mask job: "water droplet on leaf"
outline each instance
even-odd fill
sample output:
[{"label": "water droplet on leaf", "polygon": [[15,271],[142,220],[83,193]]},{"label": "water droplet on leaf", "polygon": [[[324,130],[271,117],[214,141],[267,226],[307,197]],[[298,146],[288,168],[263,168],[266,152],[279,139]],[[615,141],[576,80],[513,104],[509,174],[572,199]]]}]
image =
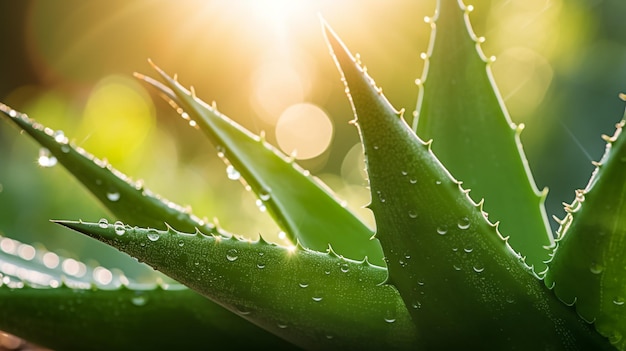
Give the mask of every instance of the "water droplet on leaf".
[{"label": "water droplet on leaf", "polygon": [[595,262],[591,262],[593,263],[590,266],[590,272],[594,274],[600,274],[603,272],[604,268],[604,266]]},{"label": "water droplet on leaf", "polygon": [[138,295],[140,296],[134,296],[131,300],[132,304],[139,307],[143,306],[147,304],[148,299],[144,296]]},{"label": "water droplet on leaf", "polygon": [[126,231],[124,225],[121,221],[116,221],[114,224],[114,230],[117,235],[124,235]]},{"label": "water droplet on leaf", "polygon": [[226,169],[227,177],[232,180],[239,180],[241,176],[239,172],[231,165],[228,165]]},{"label": "water droplet on leaf", "polygon": [[154,229],[149,229],[149,231],[147,235],[148,239],[153,242],[157,241],[160,237],[159,233]]},{"label": "water droplet on leaf", "polygon": [[439,235],[443,235],[447,234],[448,229],[447,228],[444,224],[443,226],[439,226],[436,230]]},{"label": "water droplet on leaf", "polygon": [[457,224],[458,228],[462,230],[465,230],[469,228],[470,226],[470,222],[468,218],[466,217],[462,217]]},{"label": "water droplet on leaf", "polygon": [[227,251],[227,253],[226,257],[228,261],[233,262],[237,260],[238,258],[238,251],[235,249],[231,249]]},{"label": "water droplet on leaf", "polygon": [[103,218],[99,220],[98,225],[100,228],[104,228],[103,229],[108,227],[108,220],[104,218]]},{"label": "water droplet on leaf", "polygon": [[112,191],[114,192],[107,192],[106,196],[109,201],[115,202],[119,200],[120,198],[120,193],[118,192]]},{"label": "water droplet on leaf", "polygon": [[264,203],[261,199],[257,199],[255,202],[256,205],[260,212],[266,212],[267,208]]},{"label": "water droplet on leaf", "polygon": [[57,130],[53,135],[54,138],[57,143],[64,144],[68,143],[68,140],[63,131],[59,130]]},{"label": "water droplet on leaf", "polygon": [[264,190],[262,190],[259,194],[259,196],[260,200],[265,201],[266,201],[270,200],[271,196],[271,195],[268,191]]},{"label": "water droplet on leaf", "polygon": [[55,166],[57,164],[57,160],[55,156],[52,155],[48,149],[44,148],[40,148],[39,151],[39,156],[37,161],[38,163],[41,167],[45,167],[47,168]]}]

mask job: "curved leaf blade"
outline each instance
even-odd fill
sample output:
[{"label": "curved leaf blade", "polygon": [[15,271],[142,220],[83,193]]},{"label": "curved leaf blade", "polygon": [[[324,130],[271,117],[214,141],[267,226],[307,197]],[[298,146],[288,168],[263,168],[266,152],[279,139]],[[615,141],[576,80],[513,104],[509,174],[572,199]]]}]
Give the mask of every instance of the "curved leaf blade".
[{"label": "curved leaf blade", "polygon": [[184,234],[171,229],[163,231],[135,227],[118,236],[112,225],[101,225],[94,223],[59,221],[58,223],[102,241],[147,263],[156,269],[183,283],[244,318],[281,337],[303,348],[338,349],[344,348],[369,349],[411,349],[416,337],[414,326],[404,305],[393,287],[379,284],[385,279],[386,269],[366,263],[345,259],[333,253],[320,253],[299,247],[286,248],[267,243],[261,239],[257,242],[199,234]]},{"label": "curved leaf blade", "polygon": [[623,201],[626,197],[626,162],[626,139],[622,134],[626,122],[624,118],[616,127],[616,133],[611,137],[603,136],[607,143],[605,153],[595,170],[586,188],[576,192],[576,198],[573,203],[566,206],[567,215],[562,221],[553,258],[549,263],[549,269],[546,276],[546,285],[551,288],[561,300],[570,305],[574,304],[578,313],[589,322],[593,321],[598,331],[607,337],[620,350],[626,349],[626,280],[624,273],[626,245],[626,206]]},{"label": "curved leaf blade", "polygon": [[108,162],[99,159],[72,144],[62,132],[54,130],[34,121],[24,114],[16,111],[8,106],[0,103],[0,112],[12,122],[24,131],[43,147],[95,196],[116,218],[134,225],[164,229],[167,223],[181,230],[190,231],[200,230],[208,234],[217,232],[214,226],[210,223],[206,223],[188,212],[181,206],[160,197],[144,187],[142,182],[134,182],[125,175],[112,167]]},{"label": "curved leaf blade", "polygon": [[[184,210],[182,206],[170,202],[154,194],[140,183],[134,182],[105,162],[94,157],[82,149],[75,146],[62,134],[40,124],[6,105],[0,103],[0,113],[25,131],[43,147],[49,150],[51,154],[99,200],[106,208],[118,218],[133,224],[148,227],[165,229],[167,224],[192,232],[198,230],[208,234],[217,233],[217,229],[210,223],[205,222]],[[203,308],[207,309],[206,313],[220,315],[224,314],[224,308],[208,301]],[[240,323],[240,318],[229,313],[220,318],[226,323]],[[229,335],[218,331],[214,334],[210,330],[204,333],[216,339],[225,338]],[[266,338],[266,332],[257,327],[242,327],[246,329],[255,329],[260,338]],[[9,325],[5,330],[13,330]],[[23,262],[18,266],[24,268]]]},{"label": "curved leaf blade", "polygon": [[526,258],[526,262],[534,267],[535,272],[540,273],[545,270],[551,247],[554,243],[543,203],[548,191],[539,192],[535,184],[521,145],[520,134],[523,126],[515,126],[512,122],[491,76],[489,61],[481,51],[479,41],[472,31],[468,16],[469,10],[460,0],[438,0],[436,19],[431,21],[432,29],[431,47],[427,56],[424,75],[419,82],[421,92],[417,110],[417,117],[413,122],[414,129],[423,140],[434,140],[432,148],[437,156],[457,179],[462,179],[465,189],[471,189],[470,196],[476,201],[486,199],[484,208],[492,221],[498,221],[500,231],[510,237],[510,244]]},{"label": "curved leaf blade", "polygon": [[[259,328],[223,309],[214,309],[214,303],[190,289],[168,290],[159,287],[152,289],[131,289],[124,287],[115,290],[79,289],[62,286],[55,288],[33,288],[27,286],[15,289],[3,284],[0,288],[0,329],[50,348],[61,350],[141,350],[180,349],[192,350],[203,349],[209,346],[224,349],[247,349],[255,347],[290,350],[295,347],[268,333],[260,333]],[[253,340],[242,338],[241,334],[254,335]]]},{"label": "curved leaf blade", "polygon": [[[475,204],[430,150],[430,145],[418,138],[384,96],[382,92],[330,29],[326,28],[328,41],[347,86],[363,143],[373,200],[370,206],[375,215],[377,230],[388,264],[388,282],[396,287],[408,308],[420,334],[417,346],[426,349],[482,349],[494,347],[498,349],[610,348],[609,343],[567,307],[555,299],[500,235],[495,226],[488,222],[480,204]],[[527,329],[535,331],[532,338],[528,337]],[[449,338],[452,329],[455,337]]]},{"label": "curved leaf blade", "polygon": [[138,75],[142,79],[154,86],[177,105],[181,107],[218,148],[223,151],[224,156],[237,170],[256,194],[279,225],[294,242],[316,251],[325,251],[330,244],[335,251],[348,258],[360,260],[366,257],[373,264],[384,266],[380,245],[377,240],[372,240],[372,231],[352,213],[340,203],[330,191],[291,160],[259,137],[254,135],[222,114],[217,109],[202,102],[155,65],[154,67],[170,88],[165,87],[154,80]]},{"label": "curved leaf blade", "polygon": [[[166,284],[162,282],[142,283],[131,281],[121,272],[109,271],[110,281],[104,279],[96,280],[95,276],[106,277],[105,268],[97,267],[62,256],[41,247],[33,247],[9,238],[0,236],[0,329],[53,349],[66,350],[151,350],[167,348],[198,349],[205,348],[209,339],[213,346],[222,346],[226,348],[276,347],[280,349],[292,349],[292,345],[238,317],[195,292],[178,283]],[[75,274],[70,274],[62,268],[66,265],[80,267]],[[241,332],[254,337],[254,341],[240,337]],[[168,335],[157,339],[155,335]]]}]

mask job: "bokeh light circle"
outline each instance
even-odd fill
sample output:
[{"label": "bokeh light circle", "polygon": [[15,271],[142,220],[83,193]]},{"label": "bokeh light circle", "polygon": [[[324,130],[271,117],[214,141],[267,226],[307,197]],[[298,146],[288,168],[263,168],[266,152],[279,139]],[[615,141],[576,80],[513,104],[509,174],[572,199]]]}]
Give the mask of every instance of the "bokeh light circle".
[{"label": "bokeh light circle", "polygon": [[280,116],[276,126],[276,138],[279,146],[285,153],[290,154],[295,153],[297,159],[309,159],[320,155],[329,147],[333,134],[333,125],[330,119],[324,111],[319,107],[310,103],[300,103],[291,106],[284,111]]}]

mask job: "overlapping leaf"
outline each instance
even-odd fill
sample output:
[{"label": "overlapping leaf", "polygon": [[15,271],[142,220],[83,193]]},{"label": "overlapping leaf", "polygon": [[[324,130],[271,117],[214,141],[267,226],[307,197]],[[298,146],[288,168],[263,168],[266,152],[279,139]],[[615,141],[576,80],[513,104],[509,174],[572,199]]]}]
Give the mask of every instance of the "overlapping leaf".
[{"label": "overlapping leaf", "polygon": [[56,131],[32,120],[25,115],[5,105],[0,103],[0,112],[11,121],[27,133],[44,148],[77,179],[117,218],[132,224],[155,228],[165,229],[167,223],[181,230],[193,231],[197,228],[205,233],[216,233],[215,227],[211,224],[205,222],[188,212],[181,206],[163,199],[144,187],[143,183],[133,181],[106,162],[95,157],[84,150],[72,144],[62,131]]},{"label": "overlapping leaf", "polygon": [[439,0],[436,18],[431,20],[433,29],[431,46],[427,55],[424,75],[419,82],[421,94],[418,104],[418,116],[413,123],[418,135],[425,140],[433,139],[432,149],[456,179],[462,179],[465,189],[471,189],[470,195],[476,202],[485,198],[484,210],[489,213],[489,219],[500,222],[499,229],[503,234],[510,237],[510,245],[526,257],[526,261],[538,274],[545,270],[549,252],[546,248],[554,244],[543,204],[548,191],[540,193],[537,189],[527,164],[520,141],[521,126],[515,126],[508,115],[491,76],[489,65],[479,46],[481,40],[477,39],[471,29],[468,18],[469,9],[459,0]]},{"label": "overlapping leaf", "polygon": [[305,247],[318,251],[325,251],[330,244],[335,251],[346,257],[360,260],[367,256],[371,263],[383,266],[382,251],[377,240],[371,240],[372,232],[352,213],[346,208],[324,187],[296,164],[260,138],[254,135],[220,113],[217,109],[202,102],[161,70],[154,66],[169,87],[168,88],[151,79],[138,75],[142,79],[156,87],[184,111],[183,116],[197,124],[241,175],[256,194],[276,221],[293,241],[297,241]]},{"label": "overlapping leaf", "polygon": [[549,263],[549,268],[546,278],[546,284],[554,290],[557,296],[567,304],[574,304],[578,313],[587,320],[594,323],[598,331],[607,337],[620,350],[626,349],[626,278],[624,271],[626,264],[626,213],[626,182],[626,138],[621,134],[626,121],[622,120],[617,126],[615,134],[611,137],[605,137],[607,144],[606,151],[585,189],[576,191],[576,200],[565,208],[568,213],[562,222],[553,259]]},{"label": "overlapping leaf", "polygon": [[[416,346],[426,349],[449,349],[464,348],[477,349],[494,348],[498,349],[605,348],[611,346],[563,304],[555,300],[492,225],[481,210],[482,204],[476,205],[430,150],[430,144],[419,139],[383,95],[381,91],[332,32],[327,30],[327,38],[346,83],[364,147],[372,197],[371,207],[376,218],[377,234],[387,258],[388,282],[397,287],[421,335]],[[532,338],[528,336],[527,330],[533,330]]]},{"label": "overlapping leaf", "polygon": [[[72,145],[64,134],[44,126],[32,120],[25,115],[1,103],[0,110],[10,120],[25,131],[50,152],[49,157],[53,157],[66,168],[108,209],[118,218],[133,224],[148,227],[165,229],[167,223],[182,230],[193,231],[198,229],[205,233],[217,233],[216,228],[211,224],[203,221],[186,211],[180,206],[163,199],[144,188],[142,183],[134,182],[105,162]],[[243,329],[254,330],[260,339],[268,338],[265,331],[249,326],[238,317],[231,314],[224,314],[223,308],[211,302],[207,302],[196,308],[203,308],[206,314],[222,315],[223,323],[238,325]],[[204,334],[227,342],[229,335],[211,327]],[[68,289],[58,293],[36,290],[29,292],[30,297],[40,293],[45,300],[47,295],[62,297],[64,292],[68,294],[67,298],[71,299]],[[25,337],[36,336],[38,326],[31,323],[32,329],[20,329],[18,335]],[[107,330],[111,333],[121,333],[130,332],[130,329],[118,329]],[[0,328],[4,330],[14,330],[11,325],[3,324]],[[21,299],[21,291],[12,295],[17,300]],[[102,314],[101,317],[116,318],[110,314]],[[87,294],[84,301],[91,301],[91,295]],[[259,346],[256,341],[249,345]],[[123,337],[130,338],[134,337],[130,334]],[[112,298],[116,293],[108,293]],[[59,338],[61,334],[52,334]],[[158,294],[169,294],[165,291]],[[103,326],[100,331],[106,331]],[[178,326],[172,326],[174,331]],[[3,320],[8,323],[9,319]]]},{"label": "overlapping leaf", "polygon": [[[39,247],[35,248],[12,239],[0,237],[0,329],[53,349],[67,350],[151,350],[167,348],[176,349],[204,349],[209,338],[214,347],[239,349],[262,345],[276,349],[292,349],[290,344],[236,316],[195,292],[177,283],[171,284],[157,283],[149,284],[133,282],[117,271],[107,278],[104,267],[92,267],[87,264],[56,254]],[[73,276],[62,269],[70,264],[77,268]],[[254,337],[254,342],[239,336],[243,333]],[[93,278],[99,274],[106,278],[99,281]],[[115,231],[121,229],[114,224]]]},{"label": "overlapping leaf", "polygon": [[301,347],[327,349],[411,349],[417,335],[408,313],[394,287],[379,284],[385,279],[386,270],[368,263],[345,259],[333,253],[321,253],[297,247],[287,248],[266,243],[261,238],[258,242],[198,234],[183,234],[170,229],[166,231],[136,228],[129,229],[120,235],[112,225],[61,221],[60,224],[89,235],[133,256],[207,296],[237,314]]}]

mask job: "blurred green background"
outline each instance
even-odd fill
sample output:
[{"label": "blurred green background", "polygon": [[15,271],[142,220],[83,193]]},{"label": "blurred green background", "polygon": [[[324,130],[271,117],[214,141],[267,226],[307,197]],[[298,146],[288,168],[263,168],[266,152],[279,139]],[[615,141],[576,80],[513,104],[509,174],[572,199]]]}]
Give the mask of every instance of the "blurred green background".
[{"label": "blurred green background", "polygon": [[[229,180],[213,146],[196,130],[187,126],[168,105],[132,78],[133,71],[152,74],[146,58],[150,58],[169,73],[177,73],[182,84],[194,86],[199,97],[209,102],[216,101],[221,111],[254,132],[265,132],[268,140],[288,153],[298,148],[298,161],[334,189],[365,220],[373,226],[371,214],[361,207],[368,202],[356,129],[347,122],[353,118],[343,87],[323,39],[318,15],[325,18],[353,52],[357,52],[394,106],[413,111],[418,91],[413,81],[421,75],[423,63],[418,54],[426,50],[431,31],[423,18],[434,14],[435,1],[384,1],[362,0],[322,1],[296,0],[217,1],[201,0],[23,1],[0,1],[0,100],[55,129],[62,129],[71,140],[135,179],[143,179],[148,189],[184,206],[190,205],[199,217],[218,218],[222,227],[237,234],[277,238],[279,231],[267,214],[257,210],[253,195],[244,191],[239,182]],[[572,202],[575,189],[584,187],[592,171],[591,160],[599,160],[605,147],[600,135],[613,133],[615,123],[620,120],[625,106],[616,95],[626,90],[626,5],[624,0],[474,0],[471,18],[477,35],[487,37],[482,49],[488,56],[496,55],[493,73],[514,122],[526,124],[522,140],[539,189],[548,186],[547,212],[563,218],[562,202]],[[31,243],[39,242],[70,257],[92,259],[108,267],[122,267],[131,258],[49,223],[47,219],[115,220],[61,167],[43,168],[37,164],[38,148],[34,142],[4,121],[0,125],[0,235]]]}]

